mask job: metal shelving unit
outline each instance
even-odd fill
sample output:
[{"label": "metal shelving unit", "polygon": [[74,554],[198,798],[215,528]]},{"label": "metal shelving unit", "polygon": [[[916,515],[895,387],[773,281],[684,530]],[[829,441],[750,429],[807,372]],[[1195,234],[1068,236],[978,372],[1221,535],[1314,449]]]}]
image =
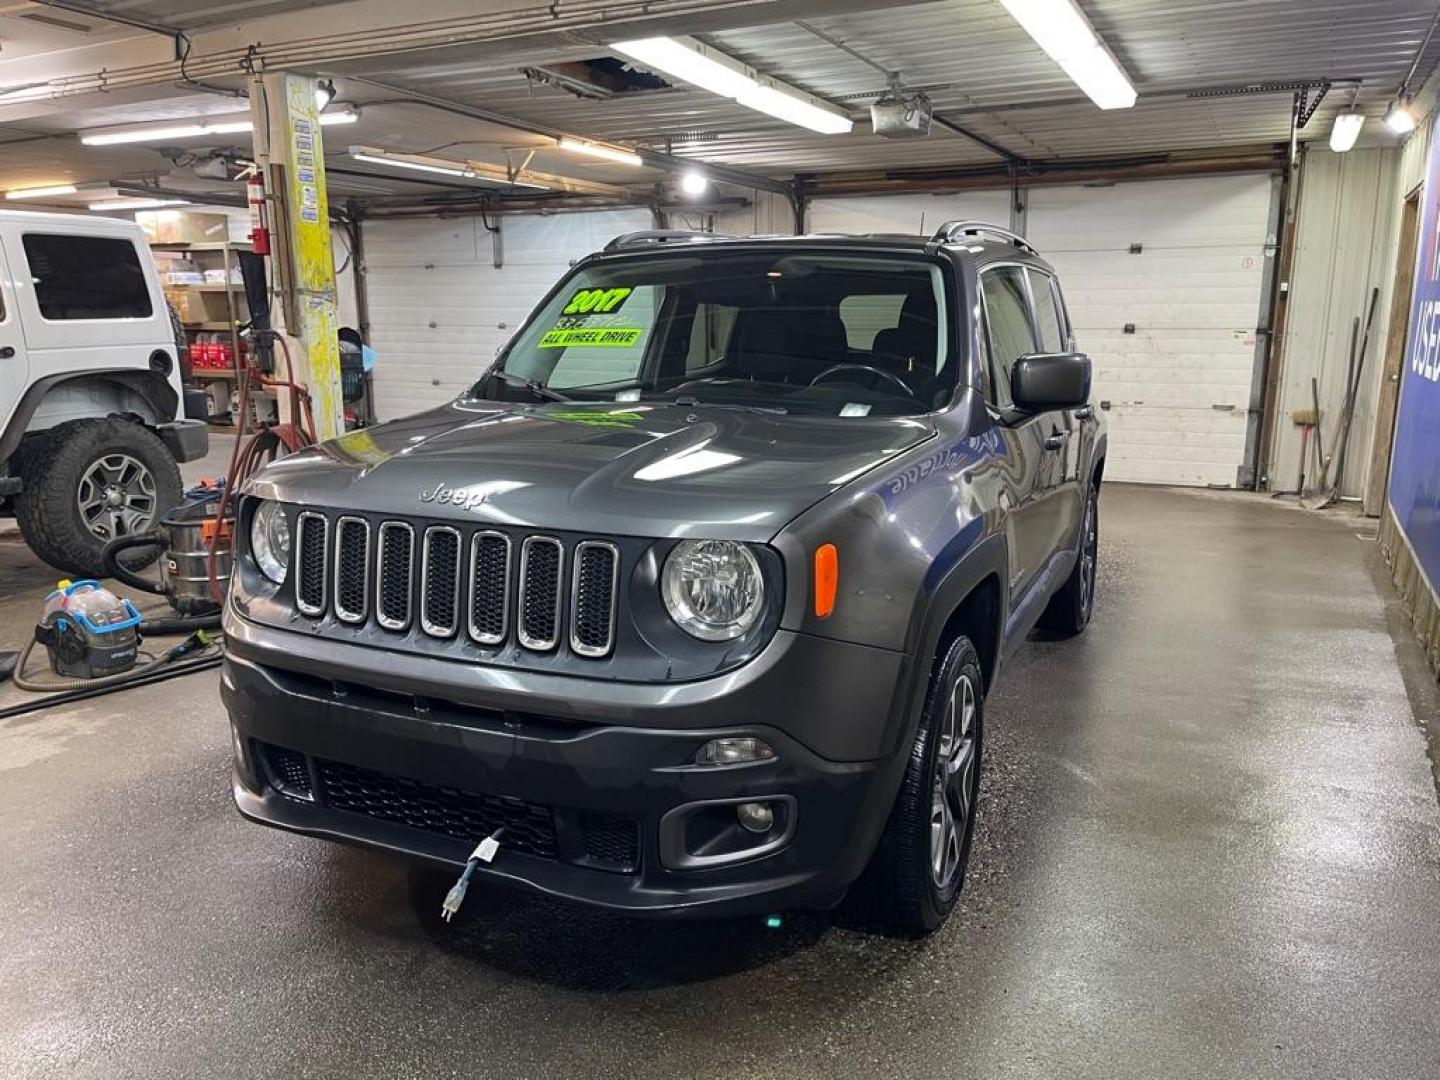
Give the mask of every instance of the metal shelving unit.
[{"label": "metal shelving unit", "polygon": [[[192,347],[195,334],[224,332],[229,334],[231,353],[237,363],[241,354],[239,324],[249,318],[244,302],[244,286],[230,281],[238,266],[237,253],[251,250],[249,244],[217,241],[213,242],[153,242],[149,245],[154,252],[174,253],[192,257],[199,255],[209,257],[194,260],[208,270],[216,267],[203,265],[218,254],[225,284],[165,284],[165,289],[202,294],[224,294],[226,319],[181,320]],[[202,369],[192,369],[192,381],[208,391],[219,390],[218,384],[231,385],[239,378],[236,369]],[[227,388],[224,392],[227,405],[231,398]]]}]

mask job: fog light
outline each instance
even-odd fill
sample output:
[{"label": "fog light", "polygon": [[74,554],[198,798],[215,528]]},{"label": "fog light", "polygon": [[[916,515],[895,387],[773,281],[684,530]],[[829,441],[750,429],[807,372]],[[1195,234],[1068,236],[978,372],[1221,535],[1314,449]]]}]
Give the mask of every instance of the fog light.
[{"label": "fog light", "polygon": [[742,827],[753,833],[766,833],[772,828],[774,821],[774,814],[768,804],[760,802],[750,802],[737,805],[737,818]]},{"label": "fog light", "polygon": [[696,755],[695,762],[701,765],[725,765],[769,760],[775,758],[776,754],[772,747],[762,739],[751,737],[725,737],[711,740],[702,746]]}]

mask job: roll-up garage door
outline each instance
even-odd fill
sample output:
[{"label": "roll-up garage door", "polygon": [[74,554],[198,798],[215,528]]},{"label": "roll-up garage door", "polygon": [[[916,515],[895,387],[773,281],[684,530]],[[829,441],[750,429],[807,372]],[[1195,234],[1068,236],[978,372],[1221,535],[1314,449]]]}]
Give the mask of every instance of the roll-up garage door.
[{"label": "roll-up garage door", "polygon": [[817,199],[811,202],[807,210],[807,228],[813,233],[893,233],[930,236],[946,221],[962,219],[979,220],[1005,226],[1010,223],[1009,196],[1007,191],[990,190],[944,195],[907,195]]},{"label": "roll-up garage door", "polygon": [[472,384],[543,296],[574,261],[602,247],[617,234],[653,227],[647,209],[500,218],[501,267],[495,267],[496,241],[480,218],[375,220],[363,226],[371,341],[378,353],[374,379],[377,415],[389,420],[445,402]]},{"label": "roll-up garage door", "polygon": [[1035,188],[1029,195],[1027,236],[1058,269],[1079,345],[1096,361],[1094,398],[1107,409],[1110,430],[1106,478],[1139,482],[1202,486],[1235,486],[1244,458],[1248,407],[1257,356],[1256,329],[1260,317],[1273,179],[1263,173],[1086,187]]}]

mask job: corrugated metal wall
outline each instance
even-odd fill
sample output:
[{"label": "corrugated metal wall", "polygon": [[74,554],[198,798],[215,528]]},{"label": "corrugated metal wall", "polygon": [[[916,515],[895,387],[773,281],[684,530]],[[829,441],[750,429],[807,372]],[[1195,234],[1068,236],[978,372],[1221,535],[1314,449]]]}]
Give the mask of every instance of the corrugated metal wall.
[{"label": "corrugated metal wall", "polygon": [[[1318,380],[1325,452],[1333,454],[1345,393],[1352,323],[1357,315],[1363,320],[1372,288],[1381,288],[1348,445],[1342,494],[1357,496],[1364,492],[1374,437],[1376,405],[1394,275],[1400,196],[1396,192],[1401,153],[1393,149],[1355,150],[1342,155],[1314,148],[1305,156],[1298,209],[1295,259],[1290,284],[1281,363],[1274,447],[1269,473],[1272,490],[1291,491],[1295,489],[1302,431],[1291,422],[1294,411],[1311,408],[1311,376]],[[1307,463],[1307,486],[1315,472],[1313,449]]]}]

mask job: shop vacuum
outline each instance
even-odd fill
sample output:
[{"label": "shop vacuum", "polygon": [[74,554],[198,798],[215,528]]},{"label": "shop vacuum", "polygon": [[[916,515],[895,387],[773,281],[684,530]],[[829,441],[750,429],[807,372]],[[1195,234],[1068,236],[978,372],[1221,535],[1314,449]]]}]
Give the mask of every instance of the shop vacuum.
[{"label": "shop vacuum", "polygon": [[[45,694],[42,698],[0,710],[0,719],[181,675],[217,665],[221,602],[229,581],[233,509],[224,507],[223,485],[188,491],[188,501],[163,516],[157,529],[112,541],[101,555],[108,574],[133,588],[165,597],[172,615],[145,613],[95,580],[63,581],[45,598],[32,638],[7,668],[17,688]],[[156,656],[140,648],[146,637],[187,634],[181,642]],[[158,580],[133,568],[136,554],[160,549]],[[27,670],[32,654],[43,646],[52,672],[49,678]]]}]

